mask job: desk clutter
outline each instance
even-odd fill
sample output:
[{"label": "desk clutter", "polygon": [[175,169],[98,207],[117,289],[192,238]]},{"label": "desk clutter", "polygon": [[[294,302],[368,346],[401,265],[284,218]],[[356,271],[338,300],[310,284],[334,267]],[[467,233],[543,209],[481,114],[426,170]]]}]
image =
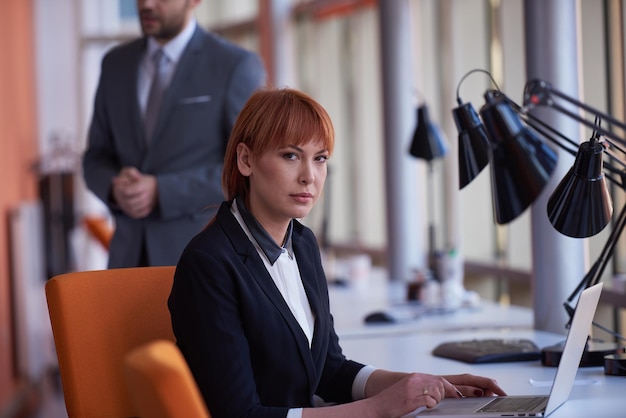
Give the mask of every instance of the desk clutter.
[{"label": "desk clutter", "polygon": [[504,362],[529,361],[538,360],[541,356],[541,351],[533,341],[526,339],[498,338],[490,339],[478,339],[441,343],[433,350],[432,354],[439,357],[447,358],[473,364]]},{"label": "desk clutter", "polygon": [[411,301],[403,303],[395,304],[384,309],[371,311],[364,317],[364,324],[408,324],[426,316],[444,316],[454,314],[462,311],[466,313],[479,310],[480,306],[472,304],[465,305],[457,307],[449,307],[442,304],[438,305],[430,305],[417,301]]}]

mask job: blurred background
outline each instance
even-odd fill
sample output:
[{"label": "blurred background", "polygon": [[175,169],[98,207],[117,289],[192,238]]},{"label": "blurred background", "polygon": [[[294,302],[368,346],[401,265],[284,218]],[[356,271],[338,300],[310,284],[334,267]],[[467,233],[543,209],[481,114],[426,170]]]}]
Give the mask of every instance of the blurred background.
[{"label": "blurred background", "polygon": [[[262,55],[272,85],[296,87],[310,94],[329,111],[337,132],[336,150],[330,161],[325,198],[305,221],[318,235],[328,262],[329,276],[344,276],[341,261],[366,257],[373,265],[389,268],[391,280],[410,280],[429,267],[429,252],[452,257],[466,288],[476,291],[482,298],[532,307],[537,257],[532,248],[546,238],[533,229],[533,216],[545,216],[545,209],[527,211],[508,225],[494,224],[488,169],[481,173],[471,184],[459,192],[457,160],[457,133],[451,113],[459,94],[479,108],[484,91],[494,87],[489,77],[476,72],[459,85],[463,76],[476,67],[489,72],[500,89],[520,104],[527,75],[529,30],[544,31],[540,17],[534,22],[523,8],[531,2],[552,12],[551,30],[559,31],[559,7],[567,17],[574,10],[576,33],[564,47],[574,51],[576,62],[570,72],[578,82],[580,100],[624,120],[624,67],[623,0],[536,0],[203,0],[195,15],[202,26]],[[80,166],[102,55],[114,45],[140,36],[135,0],[0,0],[2,59],[0,67],[0,121],[2,148],[0,159],[0,291],[0,416],[12,417],[38,401],[42,379],[55,362],[43,288],[46,279],[67,271],[106,268],[106,239],[112,225],[105,207],[84,188]],[[408,151],[416,123],[417,107],[427,104],[431,121],[438,124],[450,150],[445,157],[429,163],[411,156]],[[609,228],[596,236],[576,242],[581,250],[569,255],[574,261],[595,259],[610,232]],[[606,274],[613,276],[625,272],[626,250],[621,242]],[[603,315],[617,327],[624,310],[605,306]],[[554,48],[531,58],[559,62],[561,50]],[[613,199],[617,208],[624,199],[620,190]],[[403,226],[399,235],[394,229],[398,215]],[[589,133],[581,130],[581,141],[589,138]],[[572,278],[575,285],[583,274]]]}]

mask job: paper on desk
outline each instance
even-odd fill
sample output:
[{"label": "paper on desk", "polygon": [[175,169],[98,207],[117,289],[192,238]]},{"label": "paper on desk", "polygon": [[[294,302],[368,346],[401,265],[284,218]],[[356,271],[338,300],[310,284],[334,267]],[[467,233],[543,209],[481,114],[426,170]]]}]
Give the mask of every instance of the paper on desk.
[{"label": "paper on desk", "polygon": [[[554,380],[545,380],[547,381],[540,380],[536,380],[531,378],[529,381],[532,387],[547,387],[552,386]],[[577,379],[574,381],[574,385],[594,385],[600,383],[600,379]]]}]

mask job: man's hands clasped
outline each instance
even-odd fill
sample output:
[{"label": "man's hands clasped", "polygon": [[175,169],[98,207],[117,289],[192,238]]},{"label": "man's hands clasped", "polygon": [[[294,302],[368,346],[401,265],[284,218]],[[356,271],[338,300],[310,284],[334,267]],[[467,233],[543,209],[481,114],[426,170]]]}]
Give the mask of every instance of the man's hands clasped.
[{"label": "man's hands clasped", "polygon": [[112,179],[112,194],[115,201],[122,211],[130,217],[136,219],[140,219],[149,215],[157,205],[157,182],[155,176],[142,173],[134,167],[124,167],[117,176]]}]

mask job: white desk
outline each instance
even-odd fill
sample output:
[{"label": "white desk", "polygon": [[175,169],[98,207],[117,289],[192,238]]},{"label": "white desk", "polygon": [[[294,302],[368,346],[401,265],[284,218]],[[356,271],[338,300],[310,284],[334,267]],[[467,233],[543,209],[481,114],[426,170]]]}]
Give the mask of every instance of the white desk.
[{"label": "white desk", "polygon": [[372,275],[367,281],[343,286],[330,285],[329,290],[330,305],[335,321],[335,330],[341,338],[361,338],[376,335],[401,334],[405,333],[447,331],[474,329],[503,328],[522,328],[529,329],[533,327],[533,314],[531,309],[517,306],[505,306],[492,302],[483,300],[476,307],[463,307],[451,312],[437,313],[427,312],[421,313],[422,308],[416,307],[414,311],[420,315],[413,319],[392,324],[365,324],[364,319],[370,312],[394,309],[405,313],[412,308],[397,308],[399,304],[405,304],[406,294],[406,284],[397,282],[388,282],[382,269],[372,270]]},{"label": "white desk", "polygon": [[[564,341],[565,335],[561,335],[533,330],[533,315],[530,309],[513,306],[505,307],[484,300],[477,309],[461,309],[451,313],[435,315],[423,315],[413,320],[395,324],[367,325],[362,321],[368,313],[377,310],[384,310],[396,303],[404,302],[405,294],[404,283],[387,283],[383,271],[374,271],[372,276],[367,282],[345,287],[330,286],[330,303],[341,345],[347,357],[366,364],[385,369],[410,372],[415,371],[436,374],[448,374],[469,373],[495,378],[507,393],[514,395],[548,394],[556,369],[542,366],[540,361],[499,363],[472,365],[453,360],[431,356],[432,350],[441,342],[473,339],[510,337],[532,339],[540,348]],[[626,377],[606,376],[602,367],[579,368],[576,382],[568,401],[554,412],[549,418],[576,418],[580,417],[621,418],[626,416]],[[544,383],[546,386],[531,386],[530,379]]]},{"label": "white desk", "polygon": [[[465,331],[449,331],[373,334],[368,337],[363,335],[359,338],[341,337],[340,342],[347,357],[367,364],[386,369],[402,371],[416,371],[434,374],[446,374],[469,373],[495,378],[507,393],[512,395],[547,394],[557,368],[541,366],[540,361],[499,363],[472,365],[457,361],[432,356],[431,352],[434,347],[445,341],[499,337],[528,338],[532,340],[540,347],[548,346],[563,340],[564,336],[538,331],[519,329],[497,329],[477,330]],[[579,417],[618,418],[626,416],[626,377],[606,376],[602,367],[579,368],[577,380],[568,401],[553,413],[549,418],[575,418]],[[547,386],[531,386],[530,379],[544,383]]]}]

